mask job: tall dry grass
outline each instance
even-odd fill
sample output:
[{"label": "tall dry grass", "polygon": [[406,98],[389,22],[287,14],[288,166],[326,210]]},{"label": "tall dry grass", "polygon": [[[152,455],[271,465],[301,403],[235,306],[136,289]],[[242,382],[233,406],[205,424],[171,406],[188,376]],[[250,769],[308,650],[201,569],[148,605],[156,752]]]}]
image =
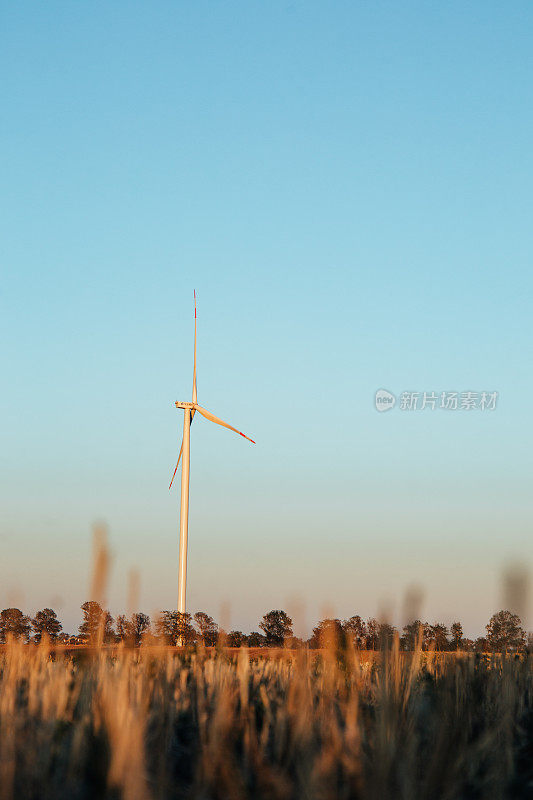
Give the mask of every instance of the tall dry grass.
[{"label": "tall dry grass", "polygon": [[394,647],[374,662],[363,662],[356,650],[338,650],[334,641],[319,654],[303,651],[275,659],[252,659],[244,648],[236,657],[222,648],[214,652],[199,650],[182,653],[151,647],[110,651],[100,648],[85,654],[54,653],[45,641],[39,647],[11,642],[0,655],[0,800],[27,798],[70,800],[85,798],[236,800],[244,798],[332,800],[354,798],[425,800],[471,798],[532,798],[533,786],[533,687],[531,662],[526,659],[466,657],[441,659],[419,651],[406,658]]}]

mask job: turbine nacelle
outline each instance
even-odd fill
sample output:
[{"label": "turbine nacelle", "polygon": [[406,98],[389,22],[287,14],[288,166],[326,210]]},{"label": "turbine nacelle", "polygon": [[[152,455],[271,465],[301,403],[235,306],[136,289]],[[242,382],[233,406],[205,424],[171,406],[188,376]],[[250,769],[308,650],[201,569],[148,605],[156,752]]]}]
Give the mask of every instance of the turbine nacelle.
[{"label": "turbine nacelle", "polygon": [[196,406],[196,404],[191,402],[183,402],[177,401],[175,402],[175,406],[176,408],[185,409],[194,409]]}]

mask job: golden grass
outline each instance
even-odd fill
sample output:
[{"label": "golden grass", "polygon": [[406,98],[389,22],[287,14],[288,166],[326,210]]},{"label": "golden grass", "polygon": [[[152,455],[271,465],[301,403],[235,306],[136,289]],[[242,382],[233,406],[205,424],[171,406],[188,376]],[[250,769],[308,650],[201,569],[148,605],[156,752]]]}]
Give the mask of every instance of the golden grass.
[{"label": "golden grass", "polygon": [[322,651],[280,651],[272,658],[242,650],[183,651],[155,646],[129,650],[122,647],[75,651],[10,642],[0,654],[0,800],[108,798],[130,800],[193,798],[200,800],[282,800],[354,798],[424,800],[439,798],[524,798],[532,796],[533,698],[531,660],[470,656],[447,659],[431,653],[400,654],[396,648],[372,658],[353,650],[339,651],[333,643]]}]

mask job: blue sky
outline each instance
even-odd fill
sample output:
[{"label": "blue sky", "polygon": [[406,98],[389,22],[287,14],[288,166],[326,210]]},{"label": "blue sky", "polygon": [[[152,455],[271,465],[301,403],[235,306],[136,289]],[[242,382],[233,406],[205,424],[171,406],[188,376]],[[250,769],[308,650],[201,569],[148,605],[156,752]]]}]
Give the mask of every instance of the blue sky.
[{"label": "blue sky", "polygon": [[[29,612],[54,602],[68,630],[74,630],[88,590],[91,524],[101,518],[109,524],[114,561],[109,601],[115,613],[126,605],[128,570],[139,569],[143,610],[174,607],[176,601],[178,494],[167,489],[179,445],[182,417],[172,402],[191,397],[194,287],[198,295],[198,402],[258,440],[255,446],[199,418],[192,427],[190,540],[188,606],[217,616],[226,603],[232,625],[249,631],[269,608],[305,608],[303,627],[327,612],[343,616],[399,609],[410,585],[424,587],[423,616],[448,622],[460,616],[468,633],[477,635],[501,603],[500,570],[512,561],[531,566],[532,231],[533,139],[531,3],[480,3],[225,2],[4,4],[0,16],[0,67],[3,76],[1,142],[1,277],[0,606],[16,603]],[[495,412],[375,412],[373,395],[381,386],[392,391],[499,391]]]}]

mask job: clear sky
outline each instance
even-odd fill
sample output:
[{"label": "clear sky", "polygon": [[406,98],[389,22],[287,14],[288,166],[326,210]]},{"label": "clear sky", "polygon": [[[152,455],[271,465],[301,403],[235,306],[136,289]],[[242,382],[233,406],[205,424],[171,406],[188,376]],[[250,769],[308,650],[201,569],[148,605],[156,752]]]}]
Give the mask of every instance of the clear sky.
[{"label": "clear sky", "polygon": [[[424,587],[423,617],[448,623],[459,616],[469,635],[478,635],[501,603],[500,570],[512,561],[531,568],[532,368],[533,5],[529,2],[348,2],[276,1],[2,3],[0,22],[1,180],[0,607],[15,604],[30,612],[53,603],[68,630],[75,630],[88,589],[92,524],[101,518],[108,523],[114,559],[109,603],[115,614],[126,606],[128,571],[140,570],[142,610],[176,607],[178,485],[167,491],[180,442],[182,418],[173,401],[191,399],[194,287],[198,296],[198,402],[257,440],[257,446],[197,416],[192,427],[188,607],[218,615],[226,602],[232,626],[250,631],[269,608],[301,609],[308,628],[325,611],[342,617],[399,608],[410,585]],[[496,410],[375,411],[374,394],[379,387],[392,391],[499,391]],[[531,600],[526,625],[533,627]]]}]

